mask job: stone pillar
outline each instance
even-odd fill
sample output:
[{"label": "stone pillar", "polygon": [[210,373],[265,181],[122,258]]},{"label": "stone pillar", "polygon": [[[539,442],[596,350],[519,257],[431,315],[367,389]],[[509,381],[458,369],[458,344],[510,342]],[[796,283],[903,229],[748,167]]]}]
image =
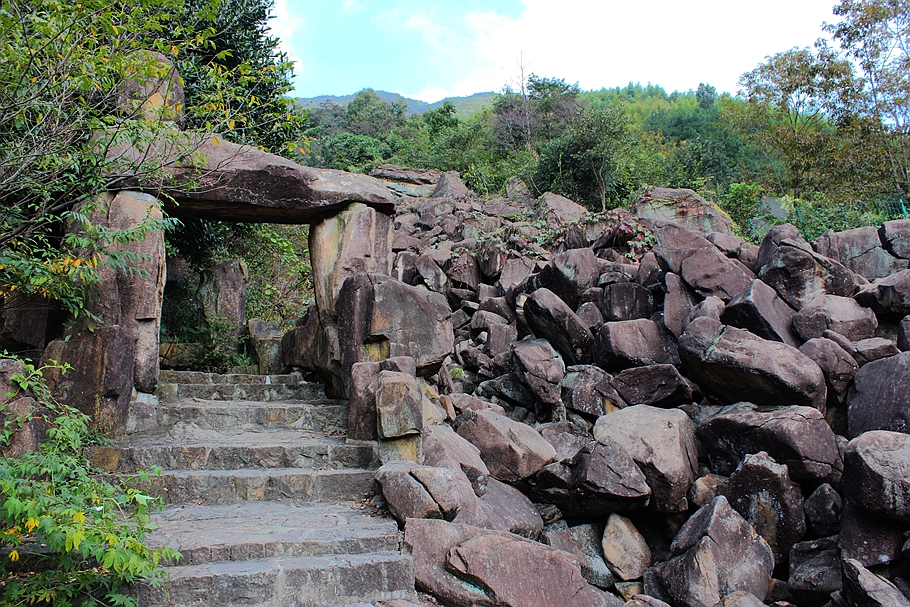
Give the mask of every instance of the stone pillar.
[{"label": "stone pillar", "polygon": [[304,321],[296,328],[286,334],[282,345],[285,363],[295,366],[299,366],[319,372],[325,378],[329,392],[342,398],[347,396],[346,371],[350,367],[343,367],[339,338],[340,324],[354,321],[351,317],[338,318],[337,303],[345,279],[362,274],[385,276],[390,275],[392,233],[392,218],[362,203],[352,203],[341,213],[311,225],[309,235],[309,245],[316,304],[310,308]]},{"label": "stone pillar", "polygon": [[203,271],[201,281],[196,297],[201,323],[208,321],[223,322],[227,323],[232,334],[239,337],[246,332],[246,281],[248,277],[248,268],[243,260],[232,260],[214,266]]},{"label": "stone pillar", "polygon": [[[130,271],[105,267],[99,270],[101,282],[96,291],[96,298],[87,302],[86,307],[101,323],[82,317],[68,340],[56,340],[47,346],[43,359],[71,363],[76,368],[65,375],[48,377],[56,395],[64,401],[90,415],[97,416],[114,430],[120,429],[125,422],[133,387],[140,392],[153,393],[157,387],[159,372],[159,340],[160,318],[166,272],[163,229],[149,230],[143,240],[110,246],[114,250],[141,255],[142,259],[129,263]],[[162,217],[159,201],[151,195],[130,191],[122,191],[98,201],[90,217],[92,223],[111,229],[130,229],[138,227],[146,220],[157,220]]]}]

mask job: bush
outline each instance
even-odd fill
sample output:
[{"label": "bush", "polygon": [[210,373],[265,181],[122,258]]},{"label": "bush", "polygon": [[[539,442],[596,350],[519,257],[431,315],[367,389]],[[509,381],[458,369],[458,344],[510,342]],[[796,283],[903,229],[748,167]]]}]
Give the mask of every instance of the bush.
[{"label": "bush", "polygon": [[[43,379],[44,367],[25,366],[25,372],[11,377],[19,388],[8,394],[0,409],[4,409],[25,390],[31,391],[41,406],[42,416],[49,427],[40,452],[13,458],[0,458],[0,518],[4,531],[0,532],[0,605],[54,605],[58,607],[104,605],[136,605],[136,599],[129,594],[129,584],[143,579],[155,586],[165,581],[165,575],[159,567],[160,561],[178,558],[180,554],[169,548],[150,549],[144,543],[150,524],[149,514],[159,501],[137,490],[99,476],[82,452],[90,437],[88,416],[53,400]],[[6,448],[14,431],[26,422],[26,417],[6,421],[0,441],[0,447]],[[65,367],[51,363],[55,367],[65,371]]]}]

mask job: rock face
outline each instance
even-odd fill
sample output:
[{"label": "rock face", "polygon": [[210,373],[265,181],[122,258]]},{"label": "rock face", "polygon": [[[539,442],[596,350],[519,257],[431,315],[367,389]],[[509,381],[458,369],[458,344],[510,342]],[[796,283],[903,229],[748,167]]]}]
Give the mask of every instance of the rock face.
[{"label": "rock face", "polygon": [[774,560],[769,546],[741,516],[732,509],[724,497],[717,497],[711,504],[702,508],[687,521],[675,538],[671,547],[673,558],[655,568],[655,576],[663,591],[674,601],[687,607],[707,607],[715,605],[724,597],[736,591],[744,590],[764,600],[769,590]]},{"label": "rock face", "polygon": [[878,231],[875,227],[868,226],[835,233],[832,229],[812,242],[812,246],[820,254],[839,261],[852,271],[870,280],[886,277],[900,269],[906,269],[906,265],[897,259],[884,248]]},{"label": "rock face", "polygon": [[454,340],[450,309],[443,295],[410,286],[389,278],[375,275],[359,275],[346,280],[339,295],[337,312],[340,320],[339,336],[343,369],[348,369],[356,362],[381,360],[388,357],[411,356],[417,361],[418,373],[433,373],[452,349]]},{"label": "rock face", "polygon": [[910,270],[905,270],[878,280],[856,293],[855,299],[862,305],[870,308],[881,318],[898,320],[910,313]]},{"label": "rock face", "polygon": [[848,394],[847,400],[848,410],[848,437],[852,438],[872,430],[888,430],[902,432],[910,432],[910,352],[904,352],[897,355],[864,365],[856,374],[853,387]]},{"label": "rock face", "polygon": [[143,159],[164,167],[168,174],[166,178],[153,180],[125,179],[125,188],[162,190],[177,201],[175,205],[166,205],[167,214],[174,217],[234,221],[307,224],[338,213],[354,202],[361,202],[386,213],[394,212],[396,197],[380,180],[367,176],[329,169],[306,167],[254,147],[231,143],[216,135],[197,136],[188,134],[167,142],[158,141],[139,149],[125,144],[111,147],[109,158],[120,158],[132,165]]},{"label": "rock face", "polygon": [[841,482],[852,489],[847,493],[849,499],[869,512],[906,523],[910,521],[910,434],[885,431],[869,431],[855,438],[848,444],[844,458],[844,475]]},{"label": "rock face", "polygon": [[731,474],[747,455],[765,451],[778,463],[789,466],[789,477],[798,480],[821,480],[827,478],[833,471],[838,459],[838,451],[834,434],[819,410],[808,407],[790,407],[769,412],[759,412],[743,405],[721,413],[702,422],[697,429],[697,435],[703,446],[713,469],[723,475]]},{"label": "rock face", "polygon": [[729,301],[720,317],[722,323],[747,330],[765,339],[782,342],[795,347],[799,347],[799,342],[793,332],[795,311],[779,297],[773,289],[760,280],[754,280],[749,286]]},{"label": "rock face", "polygon": [[607,445],[611,440],[624,448],[644,473],[652,492],[652,506],[662,512],[674,512],[686,509],[685,496],[696,477],[697,463],[695,440],[695,426],[686,414],[679,410],[666,410],[644,405],[637,405],[604,416],[598,419],[594,429],[594,438]]},{"label": "rock face", "polygon": [[826,294],[850,297],[856,292],[857,284],[855,276],[840,263],[816,253],[807,246],[790,240],[783,240],[759,272],[759,278],[774,288],[783,299],[795,309],[799,310],[817,296]]},{"label": "rock face", "polygon": [[879,322],[872,311],[857,304],[854,299],[829,295],[823,295],[814,299],[801,309],[792,320],[793,327],[802,339],[807,341],[814,338],[821,338],[826,330],[831,330],[842,335],[851,341],[856,341],[873,337]]},{"label": "rock face", "polygon": [[691,323],[680,338],[679,349],[684,366],[695,381],[712,399],[724,404],[748,401],[761,405],[798,405],[809,406],[824,411],[827,394],[821,369],[810,359],[791,346],[762,339],[745,330],[725,326],[709,318],[700,318]]},{"label": "rock face", "polygon": [[725,495],[731,506],[745,518],[759,535],[766,540],[774,555],[775,562],[784,562],[788,559],[791,547],[803,538],[806,528],[803,510],[803,496],[799,486],[791,481],[787,467],[776,462],[764,452],[748,455],[730,477]]},{"label": "rock face", "polygon": [[650,188],[644,194],[633,206],[633,213],[646,219],[673,222],[689,229],[707,233],[717,232],[733,236],[732,220],[720,207],[703,199],[695,191],[688,189]]},{"label": "rock face", "polygon": [[520,480],[531,476],[556,457],[556,451],[541,435],[528,426],[512,420],[489,410],[465,411],[459,419],[458,433],[477,447],[492,476],[501,481],[510,482]]},{"label": "rock face", "polygon": [[568,553],[506,533],[489,531],[470,526],[430,520],[409,519],[405,527],[405,542],[412,550],[417,587],[434,595],[447,603],[461,607],[485,606],[536,607],[573,604],[582,607],[600,607],[604,605],[602,597],[582,578],[579,565]]}]

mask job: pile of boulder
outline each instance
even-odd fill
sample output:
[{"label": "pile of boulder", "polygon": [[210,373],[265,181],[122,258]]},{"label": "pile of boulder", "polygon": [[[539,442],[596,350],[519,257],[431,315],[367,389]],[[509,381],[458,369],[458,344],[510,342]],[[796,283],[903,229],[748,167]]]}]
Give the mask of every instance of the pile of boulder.
[{"label": "pile of boulder", "polygon": [[[687,227],[685,213],[670,222],[620,212],[593,217],[572,201],[550,194],[534,200],[518,182],[510,183],[507,197],[481,201],[453,174],[437,175],[433,196],[401,199],[391,225],[388,272],[350,273],[335,293],[332,318],[313,312],[284,338],[284,357],[293,365],[320,372],[351,400],[349,440],[379,440],[384,464],[377,474],[382,500],[403,527],[405,542],[414,558],[418,588],[450,606],[751,605],[910,605],[910,541],[910,372],[910,219],[822,236],[809,244],[793,225],[776,226],[758,247],[736,238],[725,220],[710,234]],[[699,207],[721,218],[723,212],[688,191],[678,195],[700,230],[707,224]],[[338,333],[334,342],[319,329],[328,326]]]}]

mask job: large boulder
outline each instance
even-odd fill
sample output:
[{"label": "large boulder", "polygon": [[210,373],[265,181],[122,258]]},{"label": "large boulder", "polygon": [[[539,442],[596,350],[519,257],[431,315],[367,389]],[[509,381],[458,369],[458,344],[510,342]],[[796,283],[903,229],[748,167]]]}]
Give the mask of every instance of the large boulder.
[{"label": "large boulder", "polygon": [[787,589],[795,598],[808,605],[822,605],[828,602],[832,593],[842,588],[841,563],[836,538],[825,537],[820,539],[797,543],[792,548],[789,560],[789,578],[787,582]]},{"label": "large boulder", "polygon": [[595,341],[594,363],[607,370],[657,364],[675,364],[679,362],[676,346],[668,334],[657,322],[647,319],[640,319],[628,321],[606,322],[598,331]]},{"label": "large boulder", "polygon": [[771,287],[759,280],[753,280],[751,284],[727,303],[720,317],[722,323],[747,330],[765,339],[782,342],[795,347],[799,347],[799,341],[792,331],[795,312],[787,303],[783,301]]},{"label": "large boulder", "polygon": [[804,537],[806,530],[802,492],[799,486],[790,479],[787,466],[776,462],[763,451],[746,457],[730,477],[725,495],[731,506],[745,518],[759,535],[764,538],[770,547],[777,563],[788,560],[791,547]]},{"label": "large boulder", "polygon": [[546,288],[559,295],[572,310],[576,309],[579,305],[580,295],[587,289],[596,285],[599,274],[597,259],[592,249],[588,248],[568,250],[557,255],[532,279],[534,288]]},{"label": "large boulder", "polygon": [[196,303],[199,314],[200,325],[206,323],[214,330],[225,331],[236,338],[239,346],[239,337],[245,332],[247,323],[246,314],[246,281],[248,277],[248,268],[243,260],[233,260],[221,263],[206,269],[202,272],[200,284],[196,294]]},{"label": "large boulder", "polygon": [[596,418],[626,406],[626,403],[613,386],[611,376],[597,366],[590,365],[568,367],[566,375],[562,383],[562,401],[568,409],[591,416]]},{"label": "large boulder", "polygon": [[457,433],[479,448],[482,459],[494,478],[506,482],[513,482],[531,476],[556,457],[556,451],[538,432],[526,425],[489,410],[472,411],[468,410],[459,415]]},{"label": "large boulder", "polygon": [[862,366],[856,374],[853,386],[847,395],[848,417],[848,438],[853,438],[872,430],[885,430],[910,433],[910,352],[904,352],[897,355],[872,362]]},{"label": "large boulder", "polygon": [[870,571],[855,559],[846,558],[843,562],[842,595],[847,604],[859,607],[910,607],[910,600],[895,585],[885,578]]},{"label": "large boulder", "polygon": [[844,458],[844,472],[842,480],[842,486],[851,488],[846,494],[849,499],[869,512],[906,523],[910,522],[910,435],[902,433],[886,431],[869,431],[855,438],[848,443]]},{"label": "large boulder", "polygon": [[345,280],[358,274],[373,274],[386,275],[390,273],[389,261],[393,234],[390,217],[362,203],[353,203],[341,212],[323,219],[309,227],[309,249],[316,306],[320,313],[333,319],[337,318],[337,300]]},{"label": "large boulder", "polygon": [[839,232],[831,230],[812,241],[813,248],[820,254],[838,261],[855,273],[871,280],[885,277],[900,269],[906,269],[906,261],[897,259],[885,250],[877,228],[870,226],[866,226]]},{"label": "large boulder", "polygon": [[133,375],[135,367],[135,339],[121,325],[106,325],[89,332],[79,334],[68,340],[60,339],[52,341],[47,347],[42,358],[42,365],[52,361],[65,361],[74,368],[65,373],[55,367],[48,368],[44,374],[52,393],[58,400],[78,409],[92,418],[95,424],[103,424],[112,428],[125,428],[129,410],[129,406],[134,386]]},{"label": "large boulder", "polygon": [[425,426],[423,437],[423,443],[424,463],[429,466],[442,467],[464,472],[470,481],[475,492],[479,497],[485,493],[490,474],[489,470],[483,461],[478,448],[457,433],[447,424]]},{"label": "large boulder", "polygon": [[652,560],[652,553],[644,538],[632,522],[626,518],[614,513],[610,515],[604,530],[602,541],[603,552],[607,565],[614,574],[621,579],[626,581],[640,578],[651,564]]},{"label": "large boulder", "polygon": [[732,508],[724,497],[720,496],[707,506],[703,507],[684,524],[671,545],[672,558],[654,568],[655,576],[662,589],[672,601],[685,607],[713,607],[729,594],[743,590],[749,592],[763,601],[768,595],[774,563],[772,552],[768,545],[744,518]]},{"label": "large boulder", "polygon": [[625,449],[644,473],[652,493],[651,506],[661,512],[679,512],[687,509],[686,495],[696,477],[697,461],[694,424],[684,412],[678,409],[667,410],[644,405],[636,405],[598,418],[594,428],[594,438],[604,444],[615,442]]},{"label": "large boulder", "polygon": [[824,412],[827,394],[824,377],[818,365],[795,348],[782,343],[765,340],[745,330],[726,326],[709,318],[700,318],[689,324],[679,341],[679,353],[688,374],[712,400],[725,404],[732,404],[742,401],[752,402],[758,405],[797,405],[810,406]]},{"label": "large boulder", "polygon": [[874,337],[878,322],[874,314],[870,309],[860,306],[854,299],[832,295],[820,295],[811,301],[798,312],[792,320],[793,327],[802,339],[807,341],[814,338],[821,338],[826,330],[830,330],[842,335],[851,341],[856,341]]},{"label": "large boulder", "polygon": [[865,287],[855,295],[855,299],[863,306],[871,308],[879,318],[894,320],[899,320],[910,313],[910,270],[903,270],[887,277],[880,279]]},{"label": "large boulder", "polygon": [[656,304],[653,291],[641,285],[631,282],[617,282],[604,286],[600,309],[605,321],[615,321],[632,320],[640,318],[651,318],[656,308]]},{"label": "large boulder", "polygon": [[906,259],[910,259],[910,219],[905,219],[901,220],[893,220],[884,223],[879,230],[879,234],[882,242],[887,250],[893,255],[899,258]]},{"label": "large boulder", "polygon": [[857,280],[855,275],[837,261],[818,254],[807,245],[791,240],[784,240],[759,272],[759,278],[774,288],[783,299],[794,309],[799,310],[819,295],[828,294],[846,297],[851,297],[857,289]]},{"label": "large boulder", "polygon": [[[232,221],[306,224],[337,214],[354,202],[361,202],[386,213],[393,213],[398,199],[380,180],[368,176],[336,170],[305,167],[279,156],[262,151],[257,146],[234,144],[215,134],[201,135],[188,134],[139,146],[126,143],[110,146],[111,171],[126,171],[120,187],[165,192],[166,211],[173,217]],[[165,176],[153,179],[135,174],[135,168],[144,163],[163,167]]]},{"label": "large boulder", "polygon": [[632,210],[636,215],[645,219],[672,222],[693,230],[705,233],[717,232],[732,236],[734,232],[732,219],[717,205],[704,199],[691,189],[648,188],[633,205]]},{"label": "large boulder", "polygon": [[546,339],[527,339],[513,344],[513,356],[516,373],[543,407],[538,407],[540,413],[560,402],[561,392],[561,383],[565,376],[566,367],[562,359]]},{"label": "large boulder", "polygon": [[355,362],[378,361],[391,357],[408,356],[415,358],[419,375],[433,375],[454,346],[454,333],[451,320],[451,311],[444,295],[407,285],[391,278],[377,275],[362,274],[346,279],[340,292],[336,309],[339,320],[338,330],[341,350],[342,368],[347,371]]},{"label": "large boulder", "polygon": [[606,589],[610,588],[618,581],[608,568],[604,560],[604,554],[601,544],[604,531],[604,524],[583,524],[570,527],[563,519],[547,525],[543,537],[544,543],[554,548],[565,551],[571,554],[580,562],[582,575],[591,585]]},{"label": "large boulder", "polygon": [[589,362],[594,341],[594,337],[586,325],[561,298],[548,289],[542,288],[532,293],[524,303],[524,312],[526,321],[536,336],[547,340],[557,349],[568,364],[573,365]]},{"label": "large boulder", "polygon": [[680,274],[683,280],[689,285],[702,297],[715,296],[726,302],[730,300],[749,286],[755,278],[754,273],[739,261],[727,257],[714,245],[697,249],[683,259],[680,266]]},{"label": "large boulder", "polygon": [[604,607],[604,597],[588,585],[581,575],[580,565],[570,554],[508,533],[485,530],[471,526],[424,519],[409,519],[405,526],[405,543],[412,553],[417,588],[430,593],[445,603],[458,607],[547,607],[572,604],[581,607]]},{"label": "large boulder", "polygon": [[674,365],[665,364],[631,368],[623,371],[614,378],[613,384],[619,394],[627,403],[637,405],[642,404],[667,408],[692,402],[694,395],[698,393],[698,388],[683,376]]},{"label": "large boulder", "polygon": [[697,429],[697,435],[715,472],[724,475],[730,475],[747,455],[765,451],[780,464],[788,465],[790,477],[796,480],[823,480],[831,474],[837,462],[838,452],[834,433],[818,409],[796,406],[770,411],[759,411],[746,406],[740,406],[725,411],[702,422]]},{"label": "large boulder", "polygon": [[648,504],[651,494],[646,478],[632,458],[620,444],[604,436],[601,443],[582,438],[574,454],[563,453],[564,458],[545,466],[530,480],[536,497],[543,501],[556,504],[567,516],[601,517],[613,512],[628,512],[640,509]]},{"label": "large boulder", "polygon": [[376,473],[376,480],[391,513],[402,524],[409,518],[432,518],[452,520],[460,510],[476,498],[466,477],[449,469],[418,465],[412,462],[392,462],[381,467]]}]

